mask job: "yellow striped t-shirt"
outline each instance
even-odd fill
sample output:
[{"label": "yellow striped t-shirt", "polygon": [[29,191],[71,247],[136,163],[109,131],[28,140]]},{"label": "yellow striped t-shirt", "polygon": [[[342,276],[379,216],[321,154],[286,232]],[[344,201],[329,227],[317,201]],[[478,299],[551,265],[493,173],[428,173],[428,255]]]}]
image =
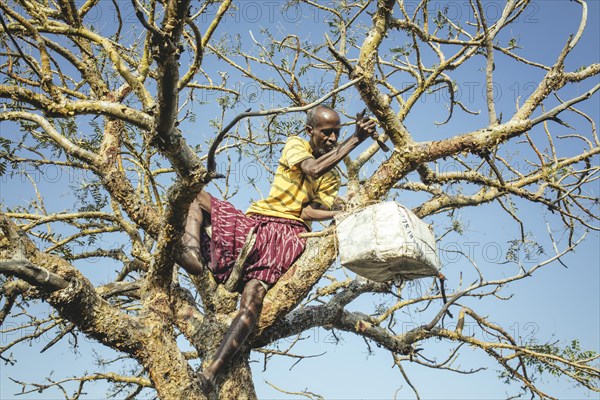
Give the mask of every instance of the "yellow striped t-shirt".
[{"label": "yellow striped t-shirt", "polygon": [[309,142],[296,136],[292,136],[287,140],[282,153],[268,197],[251,204],[246,213],[251,214],[257,214],[297,220],[303,222],[309,226],[311,225],[300,218],[302,208],[312,202],[316,202],[330,209],[337,194],[340,186],[340,176],[334,168],[316,180],[302,173],[299,166],[300,162],[309,158],[314,158]]}]

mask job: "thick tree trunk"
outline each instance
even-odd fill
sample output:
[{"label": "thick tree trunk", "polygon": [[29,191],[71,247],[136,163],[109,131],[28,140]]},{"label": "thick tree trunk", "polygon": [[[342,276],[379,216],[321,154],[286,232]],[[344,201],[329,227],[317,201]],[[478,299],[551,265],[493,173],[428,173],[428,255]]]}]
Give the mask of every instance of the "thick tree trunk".
[{"label": "thick tree trunk", "polygon": [[232,361],[220,384],[219,397],[220,400],[253,400],[257,399],[249,363],[249,352],[246,352],[235,357]]},{"label": "thick tree trunk", "polygon": [[323,238],[315,238],[309,239],[304,253],[280,279],[274,287],[267,293],[257,327],[259,334],[272,325],[280,318],[292,311],[310,291],[337,257],[337,249],[334,235],[330,235]]},{"label": "thick tree trunk", "polygon": [[191,400],[200,400],[204,398],[201,393],[196,381],[194,373],[178,347],[176,341],[172,332],[166,328],[168,325],[166,321],[157,320],[150,323],[150,332],[144,339],[146,346],[145,350],[138,356],[149,373],[152,382],[161,400],[178,400],[182,399]]}]

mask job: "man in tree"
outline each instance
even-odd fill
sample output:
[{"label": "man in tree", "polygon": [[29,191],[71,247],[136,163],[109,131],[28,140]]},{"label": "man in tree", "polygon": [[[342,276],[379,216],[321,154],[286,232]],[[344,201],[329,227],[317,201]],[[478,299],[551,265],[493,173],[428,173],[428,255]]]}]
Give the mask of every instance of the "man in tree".
[{"label": "man in tree", "polygon": [[[341,123],[338,113],[330,107],[320,105],[308,111],[306,125],[309,141],[293,136],[288,139],[284,147],[268,198],[252,203],[245,215],[229,203],[216,199],[204,191],[200,192],[190,206],[183,241],[183,252],[178,262],[190,274],[201,274],[205,260],[217,281],[224,282],[229,278],[234,264],[249,234],[256,234],[256,240],[246,260],[241,284],[236,288],[242,292],[239,311],[208,368],[198,375],[202,389],[206,394],[214,388],[216,376],[236,352],[255,326],[266,292],[289,268],[304,250],[305,240],[297,236],[310,228],[310,222],[331,219],[338,211],[331,209],[340,185],[340,179],[334,168],[341,160],[375,131],[375,122],[364,117],[364,113],[357,116],[355,134],[337,146]],[[210,219],[211,231],[210,237],[201,227],[205,219]]]}]

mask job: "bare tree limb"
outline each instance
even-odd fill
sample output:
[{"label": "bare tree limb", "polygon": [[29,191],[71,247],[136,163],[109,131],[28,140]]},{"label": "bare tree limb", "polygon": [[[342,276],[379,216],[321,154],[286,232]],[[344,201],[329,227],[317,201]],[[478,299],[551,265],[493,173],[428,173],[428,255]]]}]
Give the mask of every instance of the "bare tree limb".
[{"label": "bare tree limb", "polygon": [[241,120],[250,117],[276,115],[286,113],[303,112],[315,107],[334,95],[356,84],[362,78],[358,78],[350,81],[343,85],[338,87],[326,95],[311,103],[303,106],[295,107],[286,107],[253,112],[249,109],[238,115],[218,133],[209,150],[207,161],[207,168],[210,173],[214,173],[216,169],[216,163],[214,159],[214,155],[216,150],[220,144],[226,137],[228,132]]},{"label": "bare tree limb", "polygon": [[48,271],[48,270],[38,267],[25,260],[12,260],[8,261],[0,261],[0,272],[1,272],[7,275],[12,275],[24,280],[32,285],[37,286],[46,291],[51,292],[63,289],[68,286],[68,282],[59,275]]}]

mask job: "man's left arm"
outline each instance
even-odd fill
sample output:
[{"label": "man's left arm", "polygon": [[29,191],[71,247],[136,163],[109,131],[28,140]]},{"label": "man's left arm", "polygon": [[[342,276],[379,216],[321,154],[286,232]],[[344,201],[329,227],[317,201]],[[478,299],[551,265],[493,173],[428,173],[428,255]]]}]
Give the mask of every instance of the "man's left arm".
[{"label": "man's left arm", "polygon": [[331,219],[337,214],[339,213],[336,201],[340,186],[340,178],[338,172],[331,172],[323,177],[319,184],[317,192],[314,198],[302,209],[300,217],[306,221],[321,221]]},{"label": "man's left arm", "polygon": [[302,209],[300,217],[301,218],[306,221],[321,221],[331,219],[341,211],[337,210],[331,210],[328,208],[317,202],[312,202]]}]

